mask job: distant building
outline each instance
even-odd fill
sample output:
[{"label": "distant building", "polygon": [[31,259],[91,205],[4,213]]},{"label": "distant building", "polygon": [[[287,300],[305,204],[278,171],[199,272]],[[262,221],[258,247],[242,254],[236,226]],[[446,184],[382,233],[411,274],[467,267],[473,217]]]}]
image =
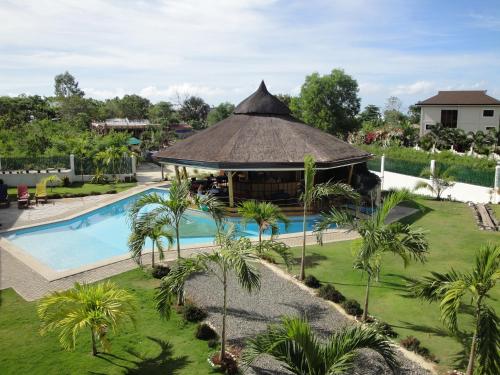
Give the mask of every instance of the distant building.
[{"label": "distant building", "polygon": [[415,104],[421,108],[420,134],[423,135],[430,131],[434,125],[441,123],[444,127],[461,129],[467,132],[486,131],[491,128],[499,130],[500,122],[500,101],[486,94],[486,90],[478,91],[439,91],[438,94],[425,100],[419,102]]},{"label": "distant building", "polygon": [[146,128],[153,126],[159,126],[159,124],[153,124],[147,119],[134,120],[130,120],[127,118],[113,118],[100,122],[92,122],[91,127],[96,131],[102,134],[107,134],[110,130],[123,131],[127,131],[133,134],[133,136],[139,138]]},{"label": "distant building", "polygon": [[181,123],[179,124],[173,124],[169,125],[169,129],[173,132],[174,132],[177,137],[182,139],[187,137],[193,134],[193,129],[191,125],[185,123]]}]

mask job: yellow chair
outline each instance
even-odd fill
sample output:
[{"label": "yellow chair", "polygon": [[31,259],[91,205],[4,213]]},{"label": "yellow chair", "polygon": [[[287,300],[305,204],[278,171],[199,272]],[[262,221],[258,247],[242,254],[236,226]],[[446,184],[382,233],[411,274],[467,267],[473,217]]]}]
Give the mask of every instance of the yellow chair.
[{"label": "yellow chair", "polygon": [[42,182],[37,184],[36,183],[35,201],[37,205],[39,201],[42,201],[46,203],[48,201],[48,197],[47,193],[46,184]]}]

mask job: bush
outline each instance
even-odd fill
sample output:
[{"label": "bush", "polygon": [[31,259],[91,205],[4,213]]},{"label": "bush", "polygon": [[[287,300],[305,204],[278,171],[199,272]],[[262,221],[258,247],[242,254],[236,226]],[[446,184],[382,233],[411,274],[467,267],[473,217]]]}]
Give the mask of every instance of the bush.
[{"label": "bush", "polygon": [[391,325],[385,322],[377,321],[373,323],[373,327],[379,332],[384,335],[391,338],[395,338],[398,337],[398,333],[394,331]]},{"label": "bush", "polygon": [[353,299],[350,299],[343,302],[342,305],[347,314],[355,316],[360,316],[363,312],[363,310],[360,305],[357,301]]},{"label": "bush", "polygon": [[197,306],[191,302],[189,302],[184,305],[182,309],[182,313],[184,320],[191,322],[197,322],[201,321],[207,317],[207,312],[203,309]]},{"label": "bush", "polygon": [[414,352],[431,361],[435,362],[439,362],[438,358],[433,354],[432,354],[428,348],[421,346],[421,342],[416,338],[413,336],[407,336],[406,338],[400,341],[400,344],[406,349]]},{"label": "bush", "polygon": [[116,194],[117,192],[117,190],[116,189],[112,189],[107,191],[106,190],[105,194]]},{"label": "bush", "polygon": [[69,187],[71,184],[68,176],[64,176],[62,179],[62,186],[67,187]]},{"label": "bush", "polygon": [[170,271],[170,268],[167,266],[159,265],[155,265],[153,269],[151,271],[152,276],[157,279],[160,279],[168,275]]},{"label": "bush", "polygon": [[216,338],[211,338],[213,339],[209,339],[207,343],[209,348],[212,348],[213,349],[217,347],[219,343],[219,340]]},{"label": "bush", "polygon": [[201,340],[217,340],[218,336],[216,332],[206,323],[202,323],[198,324],[197,329],[195,334],[196,338],[200,339]]},{"label": "bush", "polygon": [[319,288],[321,287],[321,283],[316,277],[312,275],[309,275],[305,278],[304,283],[305,285],[311,288]]},{"label": "bush", "polygon": [[320,287],[318,292],[318,296],[326,300],[328,300],[337,303],[341,303],[345,301],[345,297],[337,290],[336,290],[334,286],[330,284],[327,284]]},{"label": "bush", "polygon": [[101,195],[101,192],[97,191],[91,191],[90,194],[91,196],[100,195]]}]

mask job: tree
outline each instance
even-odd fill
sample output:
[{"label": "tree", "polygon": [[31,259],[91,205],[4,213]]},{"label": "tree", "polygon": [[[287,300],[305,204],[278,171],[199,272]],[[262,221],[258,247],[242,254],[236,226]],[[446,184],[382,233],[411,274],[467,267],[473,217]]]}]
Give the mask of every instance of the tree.
[{"label": "tree", "polygon": [[172,103],[165,101],[162,101],[150,106],[148,112],[148,118],[151,122],[156,123],[161,123],[166,120],[168,120],[174,115],[175,111]]},{"label": "tree", "polygon": [[379,107],[375,105],[367,105],[364,109],[359,115],[361,122],[370,122],[374,124],[379,122],[380,121],[382,116]]},{"label": "tree", "polygon": [[187,122],[192,125],[196,129],[200,129],[206,127],[207,116],[210,110],[210,107],[201,97],[191,96],[184,100],[179,111],[180,116],[182,120]]},{"label": "tree", "polygon": [[111,166],[111,173],[116,176],[116,163],[122,159],[127,150],[125,146],[118,147],[116,146],[110,146],[104,150],[99,152],[95,155],[95,159],[104,163],[107,167]]},{"label": "tree", "polygon": [[307,218],[307,212],[312,203],[324,197],[333,196],[340,196],[358,201],[359,197],[359,194],[353,190],[351,186],[341,183],[334,183],[330,182],[314,185],[314,179],[316,172],[314,156],[308,155],[304,156],[304,187],[300,199],[303,204],[303,237],[300,272],[300,280],[305,280],[305,264],[306,242]]},{"label": "tree", "polygon": [[340,69],[335,69],[328,75],[321,76],[317,73],[307,76],[305,82],[302,86],[298,101],[301,119],[308,124],[333,134],[344,135],[351,131],[355,130],[359,125],[355,117],[358,113],[360,109],[360,99],[358,96],[358,86],[357,81]]},{"label": "tree", "polygon": [[120,101],[120,111],[123,117],[133,120],[139,120],[146,119],[148,115],[149,109],[152,103],[146,98],[144,98],[138,95],[132,94],[134,95],[125,95]]},{"label": "tree", "polygon": [[407,116],[411,124],[420,124],[421,108],[415,105],[411,105],[408,107],[408,111]]},{"label": "tree", "polygon": [[420,175],[430,179],[430,182],[424,181],[420,181],[415,184],[414,190],[423,189],[429,190],[432,194],[436,196],[436,200],[441,200],[443,194],[445,190],[454,186],[454,178],[451,174],[452,168],[445,169],[440,167],[439,165],[436,165],[433,170],[426,168],[422,171]]},{"label": "tree", "polygon": [[82,182],[84,182],[84,162],[86,158],[90,157],[92,149],[91,145],[88,140],[89,139],[83,137],[78,139],[72,151],[75,156],[79,159],[81,178]]},{"label": "tree", "polygon": [[82,284],[76,283],[72,289],[61,292],[53,292],[42,298],[37,307],[38,314],[42,322],[41,333],[42,335],[48,332],[55,331],[59,333],[59,340],[62,346],[66,350],[74,349],[77,335],[83,330],[87,329],[91,332],[92,354],[97,356],[97,341],[101,344],[104,351],[109,349],[108,333],[111,329],[114,333],[126,320],[134,321],[135,303],[133,296],[126,290],[118,288],[114,283],[108,281],[95,284]]},{"label": "tree", "polygon": [[83,97],[86,94],[78,87],[79,85],[74,76],[67,71],[62,74],[56,75],[54,79],[54,84],[55,84],[54,88],[55,96],[61,98],[67,98],[73,96]]},{"label": "tree", "polygon": [[269,325],[266,331],[248,340],[243,356],[243,361],[248,367],[261,355],[269,355],[281,363],[291,373],[299,375],[311,374],[318,375],[325,375],[347,373],[352,369],[359,350],[364,349],[371,349],[380,354],[390,368],[395,372],[398,368],[398,364],[394,350],[389,340],[384,337],[372,328],[357,326],[345,327],[334,333],[325,341],[319,338],[312,330],[307,321],[299,318],[284,317],[279,325]]},{"label": "tree", "polygon": [[387,99],[384,112],[384,119],[387,124],[393,126],[397,126],[406,119],[406,116],[401,112],[402,104],[401,100],[394,96],[392,96]]},{"label": "tree", "polygon": [[359,269],[367,274],[366,291],[362,321],[366,321],[368,316],[368,309],[369,293],[372,279],[379,277],[384,254],[388,253],[398,255],[403,261],[405,268],[409,263],[411,259],[425,263],[428,246],[428,242],[423,231],[419,229],[413,229],[411,225],[403,224],[399,222],[387,223],[388,216],[391,210],[399,204],[412,199],[411,195],[408,191],[402,190],[389,194],[374,215],[366,219],[358,219],[347,211],[340,211],[334,208],[323,214],[315,229],[320,233],[333,224],[357,230],[361,237],[361,242],[354,263],[354,268]]},{"label": "tree", "polygon": [[242,237],[236,239],[234,225],[226,232],[218,232],[215,243],[221,247],[211,253],[203,253],[190,258],[183,258],[178,260],[167,276],[163,279],[156,297],[157,308],[162,317],[169,317],[173,296],[181,292],[187,279],[193,274],[201,272],[212,275],[220,281],[223,295],[222,318],[221,346],[220,359],[224,360],[226,353],[226,328],[228,278],[230,273],[234,274],[240,286],[249,292],[260,287],[260,275],[252,263],[255,259],[250,239]]},{"label": "tree", "polygon": [[142,253],[146,241],[149,237],[152,243],[152,260],[151,265],[154,269],[155,263],[155,244],[158,251],[160,260],[164,260],[164,246],[162,238],[165,238],[168,242],[168,249],[174,243],[170,218],[166,217],[162,217],[160,221],[154,214],[147,212],[138,215],[132,224],[132,230],[128,240],[129,250],[132,254],[133,258],[137,263],[142,264]]},{"label": "tree", "polygon": [[446,273],[431,272],[431,276],[427,276],[420,280],[412,280],[408,287],[410,293],[415,297],[431,302],[439,302],[442,322],[453,332],[458,332],[458,315],[462,308],[465,301],[470,302],[474,309],[473,321],[474,327],[466,375],[478,374],[493,375],[500,373],[500,340],[499,319],[493,307],[486,303],[495,299],[490,294],[500,277],[500,246],[489,244],[481,247],[479,251],[475,256],[471,272],[460,272],[453,269]]},{"label": "tree", "polygon": [[269,202],[258,202],[254,200],[241,202],[237,209],[242,218],[242,225],[246,226],[249,222],[253,221],[257,224],[258,230],[258,239],[257,254],[261,257],[272,257],[271,253],[277,253],[284,261],[288,268],[293,260],[289,247],[279,242],[273,241],[262,241],[262,233],[268,229],[271,229],[271,235],[273,236],[279,233],[279,222],[283,223],[288,228],[289,220],[279,207]]},{"label": "tree", "polygon": [[232,114],[235,108],[236,107],[232,104],[227,102],[223,102],[225,103],[222,103],[210,110],[207,117],[207,125],[210,126],[218,122],[223,120],[228,117]]}]

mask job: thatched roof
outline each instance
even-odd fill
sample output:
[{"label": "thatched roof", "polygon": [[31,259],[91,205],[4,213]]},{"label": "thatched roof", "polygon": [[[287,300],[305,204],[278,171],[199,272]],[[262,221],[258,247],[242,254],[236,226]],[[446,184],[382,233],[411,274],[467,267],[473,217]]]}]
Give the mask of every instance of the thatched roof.
[{"label": "thatched roof", "polygon": [[305,154],[314,155],[318,168],[326,168],[362,162],[370,158],[370,154],[318,129],[309,126],[290,116],[288,107],[268,92],[263,82],[258,90],[238,105],[232,115],[207,129],[177,143],[156,155],[157,159],[162,162],[227,170],[276,169],[286,168],[293,169],[302,169]]}]

